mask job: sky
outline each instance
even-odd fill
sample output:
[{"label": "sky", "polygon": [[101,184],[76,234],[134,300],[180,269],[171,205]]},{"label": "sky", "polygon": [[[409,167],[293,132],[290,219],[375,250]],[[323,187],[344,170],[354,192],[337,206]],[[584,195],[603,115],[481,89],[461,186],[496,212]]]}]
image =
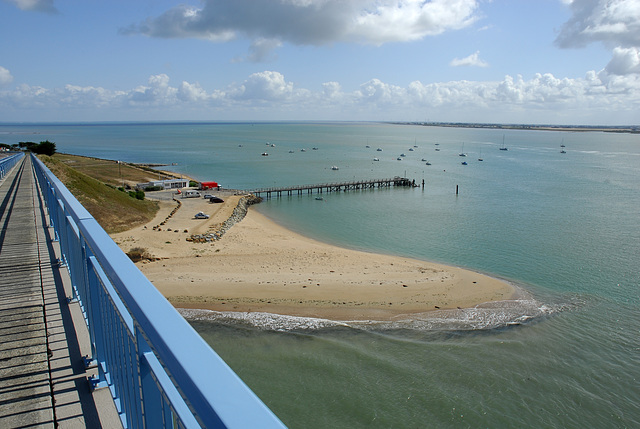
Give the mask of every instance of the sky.
[{"label": "sky", "polygon": [[0,122],[184,121],[335,120],[360,121],[405,121],[596,125],[640,125],[640,0],[106,0],[0,0]]}]

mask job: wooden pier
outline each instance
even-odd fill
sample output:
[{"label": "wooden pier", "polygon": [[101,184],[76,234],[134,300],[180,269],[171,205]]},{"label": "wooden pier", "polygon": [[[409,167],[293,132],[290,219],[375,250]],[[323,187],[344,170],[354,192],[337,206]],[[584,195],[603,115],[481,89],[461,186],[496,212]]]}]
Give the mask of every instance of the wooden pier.
[{"label": "wooden pier", "polygon": [[246,191],[257,196],[268,198],[275,196],[280,197],[283,195],[290,196],[295,194],[300,195],[306,193],[308,194],[319,193],[317,194],[355,190],[378,188],[401,187],[413,187],[417,186],[414,180],[397,176],[393,178],[365,180],[307,185],[263,188]]}]

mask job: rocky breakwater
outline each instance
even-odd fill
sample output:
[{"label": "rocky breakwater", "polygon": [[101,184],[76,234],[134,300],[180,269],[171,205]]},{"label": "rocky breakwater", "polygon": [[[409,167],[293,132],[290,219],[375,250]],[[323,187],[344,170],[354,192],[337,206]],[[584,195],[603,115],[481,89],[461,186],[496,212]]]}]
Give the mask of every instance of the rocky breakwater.
[{"label": "rocky breakwater", "polygon": [[[182,204],[181,202],[174,197],[175,198],[171,198],[177,203],[177,205],[163,221],[158,225],[153,226],[153,230],[158,231],[162,231],[161,225],[162,226],[164,226],[169,219],[181,208]],[[186,229],[185,232],[187,232]]]},{"label": "rocky breakwater", "polygon": [[224,234],[234,225],[239,222],[245,217],[249,207],[262,201],[262,198],[252,194],[243,197],[239,200],[237,205],[230,216],[222,223],[215,227],[209,232],[205,234],[194,234],[186,238],[187,241],[198,243],[205,243],[215,241],[221,239]]}]

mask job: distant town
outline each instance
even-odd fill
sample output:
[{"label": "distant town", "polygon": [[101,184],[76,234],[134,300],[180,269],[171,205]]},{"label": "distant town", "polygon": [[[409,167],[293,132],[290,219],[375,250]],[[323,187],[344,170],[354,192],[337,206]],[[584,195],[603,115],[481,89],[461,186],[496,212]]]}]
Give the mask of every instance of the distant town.
[{"label": "distant town", "polygon": [[620,126],[614,126],[596,125],[592,126],[586,125],[547,125],[517,124],[476,123],[440,122],[389,122],[393,124],[444,127],[475,128],[500,129],[531,130],[566,131],[579,132],[588,132],[592,131],[626,133],[640,133],[640,125],[628,126],[630,125]]}]

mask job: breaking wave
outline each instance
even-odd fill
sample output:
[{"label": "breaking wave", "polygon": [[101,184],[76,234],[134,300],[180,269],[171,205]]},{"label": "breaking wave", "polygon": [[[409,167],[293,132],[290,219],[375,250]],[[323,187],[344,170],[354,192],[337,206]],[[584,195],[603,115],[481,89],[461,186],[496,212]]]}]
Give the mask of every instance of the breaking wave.
[{"label": "breaking wave", "polygon": [[369,320],[339,321],[317,318],[291,316],[260,312],[222,312],[210,310],[190,309],[178,309],[187,320],[196,321],[212,321],[231,324],[242,324],[260,329],[278,331],[293,331],[316,330],[339,327],[347,327],[364,330],[394,330],[403,329],[427,331],[456,331],[489,330],[528,323],[567,309],[572,304],[543,304],[533,299],[529,298],[490,302],[470,308],[438,310],[415,314],[400,316],[393,320],[383,321]]}]

